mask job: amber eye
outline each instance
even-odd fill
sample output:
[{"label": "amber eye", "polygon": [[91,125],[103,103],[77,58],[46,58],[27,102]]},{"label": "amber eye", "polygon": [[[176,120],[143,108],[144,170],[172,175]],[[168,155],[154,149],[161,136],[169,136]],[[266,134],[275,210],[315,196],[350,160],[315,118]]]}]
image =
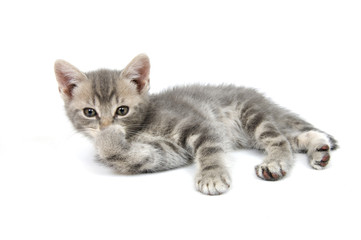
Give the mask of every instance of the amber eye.
[{"label": "amber eye", "polygon": [[129,111],[129,107],[125,106],[121,106],[116,110],[116,114],[120,116],[125,116]]},{"label": "amber eye", "polygon": [[83,112],[86,117],[92,118],[90,117],[94,117],[98,114],[97,113],[94,109],[90,108],[85,108],[84,107]]}]

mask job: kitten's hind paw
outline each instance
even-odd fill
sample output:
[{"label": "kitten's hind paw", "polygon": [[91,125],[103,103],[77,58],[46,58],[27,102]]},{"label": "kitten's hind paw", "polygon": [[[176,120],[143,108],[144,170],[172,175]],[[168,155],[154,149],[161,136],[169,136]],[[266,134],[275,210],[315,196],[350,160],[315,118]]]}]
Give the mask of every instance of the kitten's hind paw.
[{"label": "kitten's hind paw", "polygon": [[314,151],[308,153],[310,162],[310,165],[315,169],[319,170],[323,169],[328,165],[330,158],[330,147],[327,145],[323,145],[319,147]]},{"label": "kitten's hind paw", "polygon": [[195,180],[197,190],[204,194],[211,195],[219,195],[224,193],[227,192],[230,187],[231,182],[231,178],[226,170],[219,171],[219,170],[206,170],[198,173]]},{"label": "kitten's hind paw", "polygon": [[265,180],[270,181],[276,181],[282,178],[286,175],[287,172],[281,168],[282,167],[277,164],[267,164],[263,163],[255,167],[255,170],[258,177]]}]

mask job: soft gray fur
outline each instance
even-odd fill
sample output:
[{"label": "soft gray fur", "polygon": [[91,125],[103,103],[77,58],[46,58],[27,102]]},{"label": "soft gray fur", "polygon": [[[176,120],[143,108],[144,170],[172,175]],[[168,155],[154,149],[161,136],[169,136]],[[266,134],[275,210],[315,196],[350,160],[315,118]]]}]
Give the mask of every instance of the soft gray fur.
[{"label": "soft gray fur", "polygon": [[203,193],[212,195],[224,193],[229,189],[231,180],[224,163],[228,151],[245,148],[258,149],[267,152],[263,163],[255,167],[257,176],[266,180],[279,180],[289,172],[293,164],[293,152],[304,152],[308,154],[311,166],[317,169],[322,169],[327,165],[330,158],[330,150],[337,147],[336,141],[329,135],[317,129],[294,114],[280,107],[254,90],[230,85],[213,86],[195,85],[175,88],[155,95],[148,95],[150,62],[146,55],[139,55],[122,71],[100,70],[87,73],[83,73],[73,66],[62,60],[55,61],[55,70],[60,92],[64,100],[67,114],[76,129],[85,134],[94,140],[99,160],[123,174],[132,174],[162,171],[186,165],[195,162],[198,167],[195,183],[198,190]]}]

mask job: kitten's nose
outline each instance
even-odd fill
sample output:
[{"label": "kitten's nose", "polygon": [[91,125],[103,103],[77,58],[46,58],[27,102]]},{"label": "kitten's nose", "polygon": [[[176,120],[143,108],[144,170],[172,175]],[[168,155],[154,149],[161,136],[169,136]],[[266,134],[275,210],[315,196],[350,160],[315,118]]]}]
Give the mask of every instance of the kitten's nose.
[{"label": "kitten's nose", "polygon": [[102,130],[106,128],[107,127],[112,124],[112,120],[108,119],[104,119],[106,120],[101,120],[100,123],[100,129]]}]

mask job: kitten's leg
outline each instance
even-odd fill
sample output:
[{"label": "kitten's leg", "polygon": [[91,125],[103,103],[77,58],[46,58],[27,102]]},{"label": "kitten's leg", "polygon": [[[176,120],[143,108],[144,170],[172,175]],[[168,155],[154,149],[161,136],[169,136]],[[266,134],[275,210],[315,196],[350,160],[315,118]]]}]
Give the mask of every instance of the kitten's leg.
[{"label": "kitten's leg", "polygon": [[186,124],[179,127],[177,131],[178,141],[181,146],[193,153],[195,163],[196,161],[198,171],[195,178],[195,185],[197,190],[205,194],[212,195],[218,195],[224,193],[229,189],[231,182],[230,176],[224,164],[224,160],[226,155],[222,137],[215,131],[219,130],[213,126],[207,126],[206,123],[196,123],[192,122],[191,124]]},{"label": "kitten's leg", "polygon": [[278,180],[285,176],[286,174],[291,168],[293,164],[293,154],[289,143],[285,136],[280,133],[274,125],[269,122],[265,122],[256,130],[255,136],[257,141],[257,145],[262,149],[266,151],[267,155],[263,162],[255,168],[257,176],[265,180],[273,181]]},{"label": "kitten's leg", "polygon": [[326,134],[316,130],[306,131],[301,133],[297,135],[291,140],[292,148],[297,151],[306,151],[309,159],[310,165],[314,168],[319,170],[324,168],[328,165],[330,158],[330,150],[336,149],[337,147],[336,141],[330,136]]},{"label": "kitten's leg", "polygon": [[263,162],[255,168],[257,176],[265,180],[275,181],[280,179],[286,175],[286,174],[291,168],[293,164],[293,155],[290,144],[287,139],[275,126],[269,119],[267,115],[256,106],[251,104],[249,105],[245,104],[242,109],[240,115],[243,131],[247,133],[254,142],[254,148],[265,150],[267,155]]},{"label": "kitten's leg", "polygon": [[95,143],[99,160],[119,172],[125,174],[133,174],[162,171],[186,165],[192,163],[192,158],[186,150],[171,142],[161,138],[157,138],[146,135],[139,136],[139,140],[130,142],[126,140],[122,128],[113,124],[100,132],[96,139]]},{"label": "kitten's leg", "polygon": [[330,150],[334,150],[338,147],[337,142],[333,137],[317,129],[307,122],[294,115],[284,116],[283,128],[294,152],[306,152],[308,156],[310,164],[313,168],[318,169],[322,169],[327,166],[330,159]]},{"label": "kitten's leg", "polygon": [[225,157],[225,153],[222,147],[218,145],[208,143],[199,148],[196,154],[195,160],[198,166],[198,172],[195,179],[195,182],[197,190],[205,194],[213,195],[217,195],[221,194],[225,192],[229,189],[231,182],[230,176],[223,162]]}]

